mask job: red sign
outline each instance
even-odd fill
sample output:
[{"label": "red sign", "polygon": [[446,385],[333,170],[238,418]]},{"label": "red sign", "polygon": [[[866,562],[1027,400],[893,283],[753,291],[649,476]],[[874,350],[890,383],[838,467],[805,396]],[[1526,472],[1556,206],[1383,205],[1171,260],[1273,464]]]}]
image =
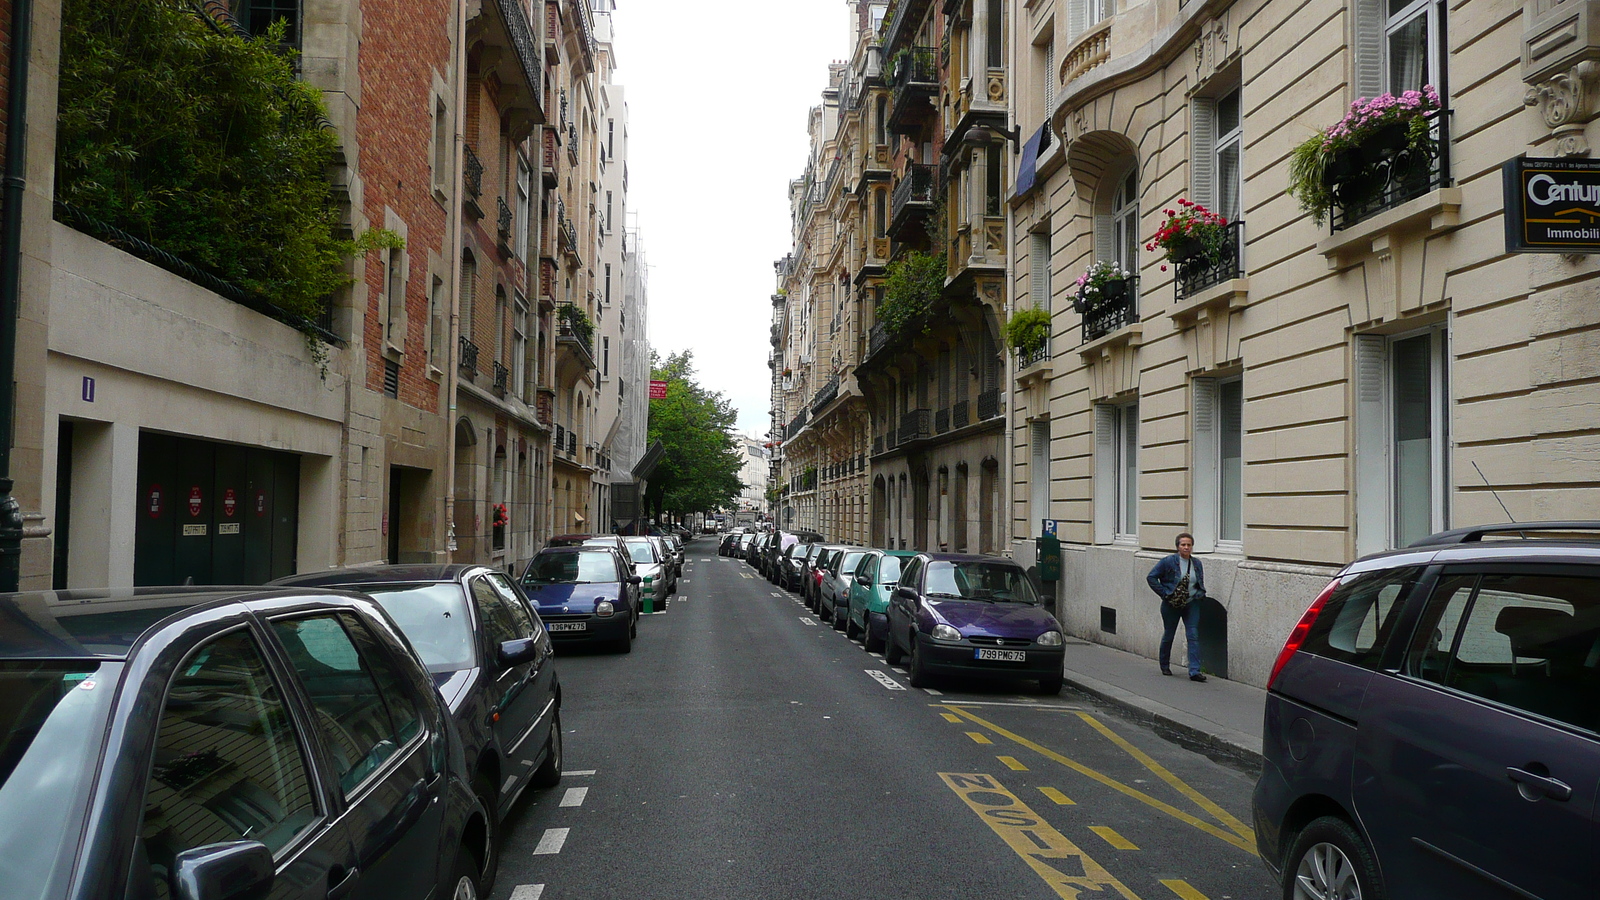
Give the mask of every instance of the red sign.
[{"label": "red sign", "polygon": [[189,494],[188,505],[191,517],[199,517],[202,511],[203,501],[201,489],[197,486],[192,486]]},{"label": "red sign", "polygon": [[257,517],[264,517],[266,514],[266,508],[267,504],[265,490],[258,489],[255,494],[256,506],[255,513]]},{"label": "red sign", "polygon": [[652,380],[650,383],[650,389],[649,400],[655,400],[665,399],[667,395],[667,381],[662,381]]},{"label": "red sign", "polygon": [[234,489],[228,488],[225,492],[222,505],[225,516],[232,518],[236,510],[237,506],[237,499]]},{"label": "red sign", "polygon": [[147,509],[148,514],[150,518],[155,519],[160,517],[162,510],[163,495],[162,486],[158,483],[153,483],[149,490]]}]

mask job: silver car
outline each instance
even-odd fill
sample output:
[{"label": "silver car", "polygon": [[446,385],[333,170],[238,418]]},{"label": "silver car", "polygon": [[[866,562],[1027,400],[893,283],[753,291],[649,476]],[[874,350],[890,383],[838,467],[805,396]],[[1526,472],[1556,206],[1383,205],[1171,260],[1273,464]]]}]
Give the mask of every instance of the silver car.
[{"label": "silver car", "polygon": [[665,564],[656,542],[648,537],[625,537],[622,541],[636,573],[641,577],[640,596],[641,602],[652,605],[655,610],[663,609],[671,592],[670,567]]}]

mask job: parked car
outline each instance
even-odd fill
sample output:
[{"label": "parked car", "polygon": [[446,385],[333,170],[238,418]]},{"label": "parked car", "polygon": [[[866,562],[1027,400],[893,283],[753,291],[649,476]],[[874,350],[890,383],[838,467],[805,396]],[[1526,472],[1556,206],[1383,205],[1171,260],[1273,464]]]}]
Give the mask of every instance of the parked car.
[{"label": "parked car", "polygon": [[1535,897],[1563,900],[1594,897],[1600,829],[1595,814],[1600,778],[1600,586],[1600,522],[1502,524],[1444,532],[1406,548],[1363,558],[1345,567],[1320,593],[1292,631],[1270,674],[1264,722],[1264,765],[1252,799],[1260,859],[1290,891],[1345,897]]},{"label": "parked car", "polygon": [[797,542],[789,547],[784,553],[781,559],[779,584],[786,590],[798,591],[803,563],[812,546],[810,542]]},{"label": "parked car", "polygon": [[[547,630],[509,576],[478,564],[355,566],[286,577],[273,584],[297,587],[337,588],[362,592],[376,600],[405,634],[433,677],[461,735],[469,782],[490,814],[488,822],[490,851],[497,849],[499,825],[527,787],[554,787],[563,774],[560,723],[561,687],[553,659],[553,646]],[[485,863],[485,883],[492,883],[498,864],[498,854],[492,851]]]},{"label": "parked car", "polygon": [[846,548],[841,545],[818,545],[816,553],[812,556],[807,568],[807,579],[804,583],[802,594],[807,608],[818,611],[822,583],[828,568],[833,562]]},{"label": "parked car", "polygon": [[390,619],[367,597],[308,590],[147,588],[0,595],[0,668],[6,688],[0,719],[5,749],[0,760],[0,858],[5,860],[4,896],[48,900],[270,897],[294,900],[340,896],[413,898],[487,895],[479,862],[487,852],[486,814],[467,781],[460,740],[427,672]]},{"label": "parked car", "polygon": [[859,547],[845,547],[842,552],[834,554],[824,568],[818,592],[817,612],[820,618],[829,623],[837,630],[844,630],[845,626],[850,589],[857,566],[867,553],[867,549]]},{"label": "parked car", "polygon": [[738,536],[736,545],[732,549],[731,556],[741,559],[748,560],[750,546],[752,545],[757,535],[753,532],[744,532]]},{"label": "parked car", "polygon": [[675,589],[676,580],[682,572],[677,556],[671,546],[668,538],[657,535],[647,537],[655,546],[664,568],[668,575],[669,584]]},{"label": "parked car", "polygon": [[908,653],[909,679],[913,687],[925,687],[936,675],[953,675],[1037,679],[1044,694],[1058,694],[1063,681],[1064,641],[1060,623],[1042,605],[1024,568],[1010,559],[977,555],[920,553],[902,561],[900,581],[890,598],[885,659],[893,665]]},{"label": "parked car", "polygon": [[746,561],[759,571],[765,548],[772,539],[773,535],[769,532],[762,532],[755,535],[753,540],[746,549]]},{"label": "parked car", "polygon": [[554,536],[547,542],[546,546],[551,547],[579,546],[589,540],[599,537],[605,537],[604,535],[586,534],[566,534]]},{"label": "parked car", "polygon": [[678,534],[674,533],[666,536],[667,541],[673,554],[674,562],[677,572],[681,575],[685,560],[685,538]]},{"label": "parked car", "polygon": [[634,574],[632,566],[616,549],[586,546],[577,548],[548,548],[535,555],[523,572],[521,586],[557,644],[602,644],[627,654],[637,633],[641,576]]},{"label": "parked car", "polygon": [[846,632],[848,638],[860,637],[866,650],[870,652],[884,647],[888,628],[888,608],[891,593],[897,585],[903,563],[916,555],[913,551],[870,550],[857,566],[855,575],[850,584]]},{"label": "parked car", "polygon": [[720,538],[718,544],[718,556],[729,556],[733,555],[733,548],[736,547],[740,537],[745,531],[741,528],[734,528],[724,533]]},{"label": "parked car", "polygon": [[622,542],[637,575],[641,577],[641,604],[651,606],[651,612],[664,609],[675,584],[670,567],[666,565],[656,543],[645,537],[625,537]]}]

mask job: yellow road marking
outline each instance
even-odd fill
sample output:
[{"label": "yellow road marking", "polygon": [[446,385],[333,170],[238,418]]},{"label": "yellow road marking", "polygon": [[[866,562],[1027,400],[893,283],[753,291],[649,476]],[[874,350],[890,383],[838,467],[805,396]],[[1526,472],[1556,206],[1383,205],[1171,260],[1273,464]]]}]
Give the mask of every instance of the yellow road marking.
[{"label": "yellow road marking", "polygon": [[1028,771],[1028,768],[1018,760],[1013,757],[1007,756],[1000,756],[996,758],[1010,769],[1014,771]]},{"label": "yellow road marking", "polygon": [[1070,799],[1057,789],[1052,787],[1040,787],[1040,792],[1049,799],[1059,805],[1075,805],[1075,802]]},{"label": "yellow road marking", "polygon": [[1213,836],[1252,855],[1257,855],[1253,839],[1247,840],[1160,800],[1122,783],[1039,744],[974,715],[968,711],[957,706],[947,706],[950,710],[967,719],[1096,781]]},{"label": "yellow road marking", "polygon": [[1109,826],[1090,826],[1089,830],[1099,836],[1115,849],[1122,850],[1138,850],[1139,848]]},{"label": "yellow road marking", "polygon": [[1254,835],[1251,829],[1220,806],[1194,789],[1152,758],[1087,713],[1079,712],[1078,716],[1180,793],[1241,837],[1253,842]]},{"label": "yellow road marking", "polygon": [[[1140,900],[1133,892],[991,776],[986,774],[939,773],[939,777],[1064,900],[1076,900],[1082,891],[1092,891],[1099,895],[1109,886],[1127,900]],[[1067,873],[1081,871],[1081,876]]]},{"label": "yellow road marking", "polygon": [[960,723],[960,718],[953,714],[947,712],[942,714],[942,716],[947,722],[954,723]]},{"label": "yellow road marking", "polygon": [[1182,900],[1209,900],[1205,895],[1181,879],[1163,879],[1160,883],[1171,891]]},{"label": "yellow road marking", "polygon": [[985,745],[992,744],[992,741],[986,736],[978,732],[966,732],[967,736],[979,744],[983,744]]}]

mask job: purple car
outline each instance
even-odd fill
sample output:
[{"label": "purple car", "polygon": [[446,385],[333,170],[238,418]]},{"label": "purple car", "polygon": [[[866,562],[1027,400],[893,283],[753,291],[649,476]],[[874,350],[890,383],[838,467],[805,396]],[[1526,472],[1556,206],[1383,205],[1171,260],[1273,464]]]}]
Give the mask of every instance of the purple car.
[{"label": "purple car", "polygon": [[1058,694],[1063,682],[1064,641],[1060,624],[1043,606],[1024,569],[1012,560],[990,556],[922,553],[907,561],[889,603],[886,660],[894,665],[907,653],[909,677],[913,687],[924,687],[936,675],[1037,679],[1044,694]]}]

